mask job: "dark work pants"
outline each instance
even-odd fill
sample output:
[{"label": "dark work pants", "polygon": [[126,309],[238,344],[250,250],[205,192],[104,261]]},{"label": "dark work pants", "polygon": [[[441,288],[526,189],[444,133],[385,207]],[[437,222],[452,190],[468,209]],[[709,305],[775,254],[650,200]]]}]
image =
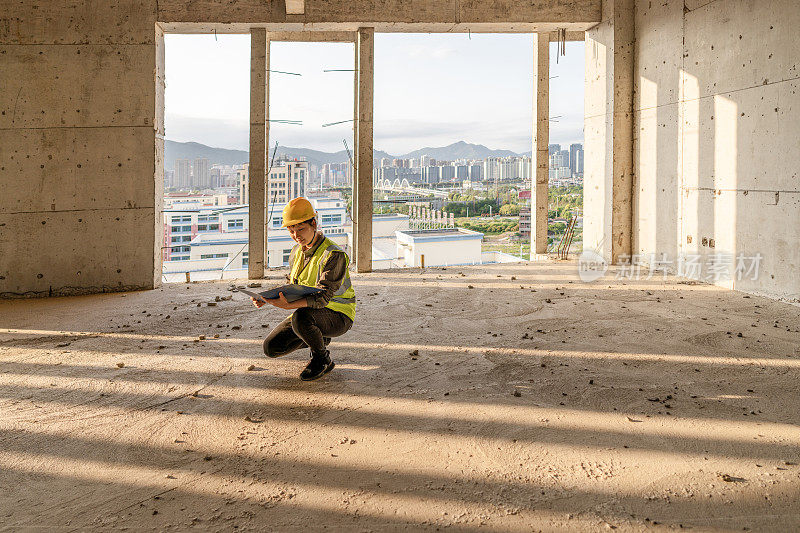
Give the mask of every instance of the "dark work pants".
[{"label": "dark work pants", "polygon": [[270,357],[278,357],[301,348],[310,347],[312,356],[321,356],[325,353],[327,345],[332,337],[343,335],[352,327],[353,321],[344,314],[327,308],[316,308],[305,307],[296,310],[271,331],[264,342],[264,353]]}]

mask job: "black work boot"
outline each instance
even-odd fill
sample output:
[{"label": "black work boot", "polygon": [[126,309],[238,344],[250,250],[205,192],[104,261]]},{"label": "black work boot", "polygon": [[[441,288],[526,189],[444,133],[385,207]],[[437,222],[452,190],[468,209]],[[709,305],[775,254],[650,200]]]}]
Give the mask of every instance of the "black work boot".
[{"label": "black work boot", "polygon": [[312,358],[304,370],[300,373],[300,380],[307,381],[316,380],[333,369],[335,365],[330,358],[330,352],[326,350],[322,355],[312,354]]}]

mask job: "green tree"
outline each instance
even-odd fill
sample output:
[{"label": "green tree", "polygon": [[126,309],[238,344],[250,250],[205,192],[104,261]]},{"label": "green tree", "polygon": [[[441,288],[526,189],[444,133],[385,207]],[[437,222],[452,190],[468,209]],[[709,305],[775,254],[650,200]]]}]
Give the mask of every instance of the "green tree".
[{"label": "green tree", "polygon": [[518,216],[520,211],[519,205],[511,203],[508,203],[502,206],[501,206],[499,211],[500,215],[505,216]]}]

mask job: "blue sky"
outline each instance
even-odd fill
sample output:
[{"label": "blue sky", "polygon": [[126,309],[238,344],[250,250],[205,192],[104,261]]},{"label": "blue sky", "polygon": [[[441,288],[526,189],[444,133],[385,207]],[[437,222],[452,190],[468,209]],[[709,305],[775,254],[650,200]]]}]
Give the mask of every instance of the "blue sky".
[{"label": "blue sky", "polygon": [[[375,148],[397,155],[427,146],[443,146],[460,140],[521,152],[531,150],[532,71],[532,35],[524,34],[377,34],[375,41]],[[166,137],[178,141],[194,141],[225,148],[247,149],[249,113],[249,35],[166,35]],[[343,138],[352,146],[352,123],[322,128],[321,124],[353,118],[353,72],[322,72],[326,69],[353,69],[353,44],[303,43],[272,43],[270,69],[303,74],[296,76],[272,72],[270,80],[270,116],[274,119],[303,120],[303,126],[271,125],[271,143],[330,151],[341,150]],[[567,43],[567,55],[556,60],[555,44],[551,49],[551,116],[562,116],[551,124],[551,142],[566,144],[583,140],[583,84],[584,62],[583,43]]]}]

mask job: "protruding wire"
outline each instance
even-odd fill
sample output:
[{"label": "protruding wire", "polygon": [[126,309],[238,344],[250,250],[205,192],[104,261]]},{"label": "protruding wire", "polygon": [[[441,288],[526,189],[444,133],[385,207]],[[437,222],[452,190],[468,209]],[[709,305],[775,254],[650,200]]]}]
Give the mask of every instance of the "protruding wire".
[{"label": "protruding wire", "polygon": [[349,158],[351,164],[351,168],[354,168],[354,163],[353,159],[352,154],[347,144],[346,139],[342,139]]},{"label": "protruding wire", "polygon": [[289,75],[302,76],[302,74],[298,73],[288,72],[276,70],[268,69],[268,72],[271,72],[285,74]]},{"label": "protruding wire", "polygon": [[278,142],[276,141],[269,167],[266,174],[269,175],[274,164],[274,162],[278,147]]},{"label": "protruding wire", "polygon": [[355,119],[350,119],[346,120],[329,123],[323,124],[322,127],[328,127],[334,125],[346,123],[355,121],[353,120]]},{"label": "protruding wire", "polygon": [[[350,161],[351,167],[350,166],[351,174],[351,182],[355,182],[356,178],[355,173],[355,167],[352,154],[347,144],[346,139],[343,139],[343,143],[347,152]],[[353,216],[349,209],[347,211],[348,215],[352,222]],[[355,240],[354,243],[355,245]]]}]

